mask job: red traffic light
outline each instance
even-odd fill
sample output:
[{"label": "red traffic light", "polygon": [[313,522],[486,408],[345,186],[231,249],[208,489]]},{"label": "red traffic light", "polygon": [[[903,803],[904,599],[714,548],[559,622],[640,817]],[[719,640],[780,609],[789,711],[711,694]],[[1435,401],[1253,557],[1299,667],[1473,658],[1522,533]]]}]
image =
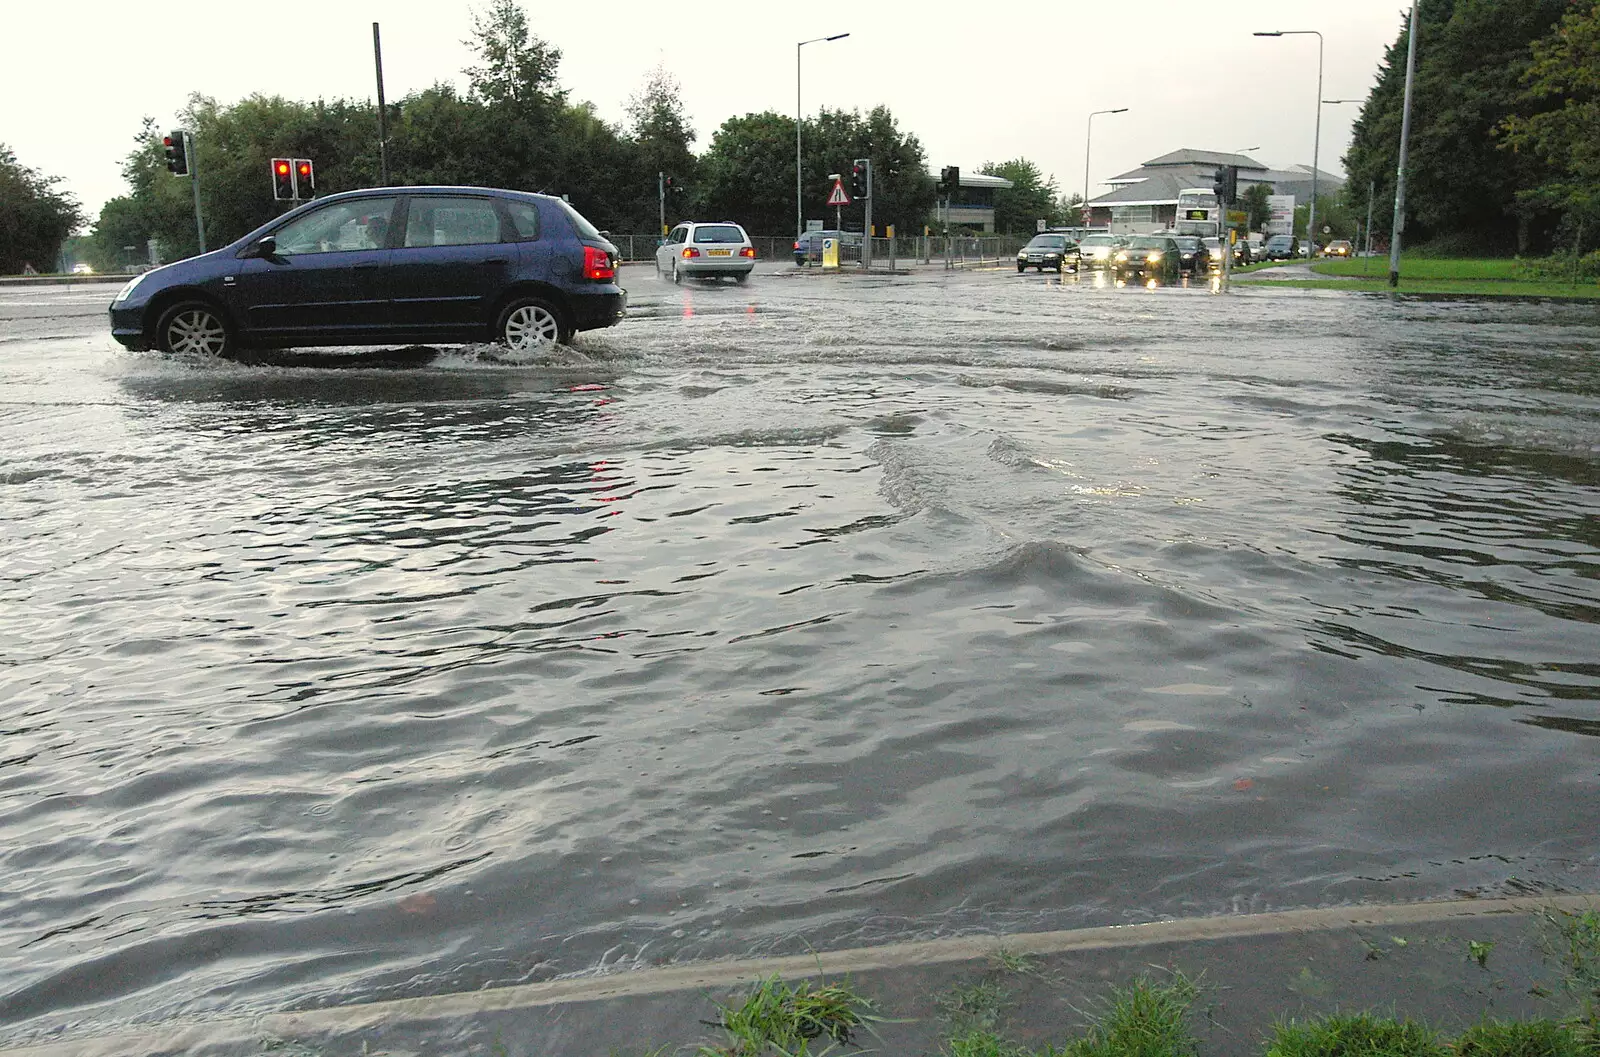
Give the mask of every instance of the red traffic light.
[{"label": "red traffic light", "polygon": [[279,161],[276,166],[276,168],[278,175],[287,175],[290,169],[288,161]]},{"label": "red traffic light", "polygon": [[309,162],[301,162],[298,167],[298,175],[301,177],[306,177],[310,175],[312,170],[311,166]]}]

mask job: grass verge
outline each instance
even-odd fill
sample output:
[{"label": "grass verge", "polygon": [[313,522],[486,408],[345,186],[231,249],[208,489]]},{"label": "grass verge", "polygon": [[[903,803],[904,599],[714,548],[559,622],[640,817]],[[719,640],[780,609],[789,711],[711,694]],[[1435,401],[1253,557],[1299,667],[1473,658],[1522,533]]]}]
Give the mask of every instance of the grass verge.
[{"label": "grass verge", "polygon": [[[1545,281],[1451,280],[1431,280],[1411,278],[1403,271],[1398,293],[1403,294],[1546,298],[1572,300],[1600,300],[1600,286],[1575,286],[1571,284]],[[1252,289],[1319,289],[1373,293],[1391,293],[1385,276],[1368,279],[1288,279],[1252,285]]]}]

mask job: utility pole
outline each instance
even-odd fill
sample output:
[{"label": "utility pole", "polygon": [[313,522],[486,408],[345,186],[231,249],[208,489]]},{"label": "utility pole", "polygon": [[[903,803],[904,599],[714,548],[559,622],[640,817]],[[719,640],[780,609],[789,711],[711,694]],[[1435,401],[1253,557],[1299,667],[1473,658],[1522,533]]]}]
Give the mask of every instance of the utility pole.
[{"label": "utility pole", "polygon": [[873,248],[872,244],[875,231],[873,224],[872,206],[873,174],[871,158],[866,158],[866,194],[864,206],[864,222],[866,230],[865,235],[863,259],[863,270],[870,272],[871,268]]},{"label": "utility pole", "polygon": [[658,191],[660,232],[663,237],[667,234],[667,228],[665,220],[665,171],[658,171]]},{"label": "utility pole", "polygon": [[1418,17],[1418,0],[1413,0],[1410,15],[1408,35],[1408,48],[1402,122],[1393,221],[1392,225],[1388,284],[1391,289],[1398,289],[1401,251],[1401,239],[1404,226],[1405,186],[1414,73],[1417,47]]},{"label": "utility pole", "polygon": [[380,31],[378,22],[373,22],[372,27],[376,77],[380,167],[380,186],[389,186],[389,179],[386,152],[386,110],[381,55]]}]

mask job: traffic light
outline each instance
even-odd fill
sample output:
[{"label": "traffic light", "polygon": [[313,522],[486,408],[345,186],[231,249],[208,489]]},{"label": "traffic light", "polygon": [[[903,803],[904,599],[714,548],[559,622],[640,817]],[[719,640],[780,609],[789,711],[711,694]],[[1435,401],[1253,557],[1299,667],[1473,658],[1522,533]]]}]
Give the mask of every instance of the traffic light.
[{"label": "traffic light", "polygon": [[1238,202],[1238,190],[1237,186],[1238,174],[1238,166],[1232,165],[1226,167],[1227,176],[1226,181],[1226,204],[1232,204]]},{"label": "traffic light", "polygon": [[186,133],[181,130],[172,130],[163,140],[166,165],[169,171],[176,175],[186,175],[188,171]]},{"label": "traffic light", "polygon": [[857,200],[861,200],[870,197],[870,160],[863,158],[854,159],[851,176],[851,198]]},{"label": "traffic light", "polygon": [[947,166],[942,169],[938,191],[945,196],[953,196],[959,186],[959,168],[955,166]]},{"label": "traffic light", "polygon": [[1220,204],[1227,204],[1227,168],[1219,168],[1214,172],[1212,189]]},{"label": "traffic light", "polygon": [[309,159],[295,159],[295,185],[298,198],[309,200],[315,197],[315,183],[313,162]]},{"label": "traffic light", "polygon": [[274,199],[281,201],[293,201],[295,197],[294,168],[291,158],[274,158],[271,162],[271,173],[274,191]]},{"label": "traffic light", "polygon": [[664,185],[665,191],[669,193],[676,192],[681,193],[683,190],[682,184],[678,183],[675,177],[671,175],[664,176]]}]

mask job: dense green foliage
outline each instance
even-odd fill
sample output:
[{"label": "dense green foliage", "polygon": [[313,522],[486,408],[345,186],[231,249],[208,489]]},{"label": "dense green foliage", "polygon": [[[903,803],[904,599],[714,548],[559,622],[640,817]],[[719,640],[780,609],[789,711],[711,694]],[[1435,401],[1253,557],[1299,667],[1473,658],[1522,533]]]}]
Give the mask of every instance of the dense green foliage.
[{"label": "dense green foliage", "polygon": [[978,171],[982,174],[1001,177],[1012,181],[1012,188],[995,191],[995,230],[1003,234],[1029,234],[1037,231],[1037,220],[1044,219],[1048,227],[1066,223],[1065,218],[1058,206],[1058,190],[1054,177],[1045,178],[1036,164],[1025,158],[1020,157],[1001,163],[986,162]]},{"label": "dense green foliage", "polygon": [[81,222],[80,207],[70,194],[54,190],[60,178],[47,176],[20,164],[9,148],[0,143],[0,274],[19,273],[28,265],[41,272],[54,272],[63,241]]},{"label": "dense green foliage", "polygon": [[[1561,214],[1560,206],[1525,193],[1552,180],[1550,160],[1537,149],[1503,150],[1502,129],[1517,118],[1562,108],[1555,94],[1540,96],[1528,90],[1525,80],[1536,67],[1535,50],[1555,29],[1559,20],[1577,7],[1593,10],[1594,0],[1431,0],[1421,5],[1407,185],[1407,242],[1424,242],[1444,236],[1486,252],[1533,252],[1549,245]],[[1401,123],[1408,31],[1403,24],[1354,128],[1345,163],[1347,171],[1346,199],[1353,212],[1364,213],[1369,184],[1375,182],[1377,202],[1393,202]],[[1392,209],[1374,217],[1374,230],[1386,236],[1393,216]]]},{"label": "dense green foliage", "polygon": [[[921,144],[915,136],[902,134],[891,112],[882,105],[863,115],[857,111],[821,110],[816,119],[802,123],[802,201],[805,217],[832,220],[833,208],[825,205],[832,184],[828,174],[847,174],[854,158],[871,157],[874,171],[873,212],[875,226],[894,224],[900,234],[917,233],[932,209],[935,193]],[[787,232],[795,227],[795,119],[769,111],[729,119],[718,129],[700,163],[701,183],[693,202],[702,215],[737,219],[753,232]],[[847,228],[861,228],[864,216],[862,204],[851,203],[840,214]]]}]

